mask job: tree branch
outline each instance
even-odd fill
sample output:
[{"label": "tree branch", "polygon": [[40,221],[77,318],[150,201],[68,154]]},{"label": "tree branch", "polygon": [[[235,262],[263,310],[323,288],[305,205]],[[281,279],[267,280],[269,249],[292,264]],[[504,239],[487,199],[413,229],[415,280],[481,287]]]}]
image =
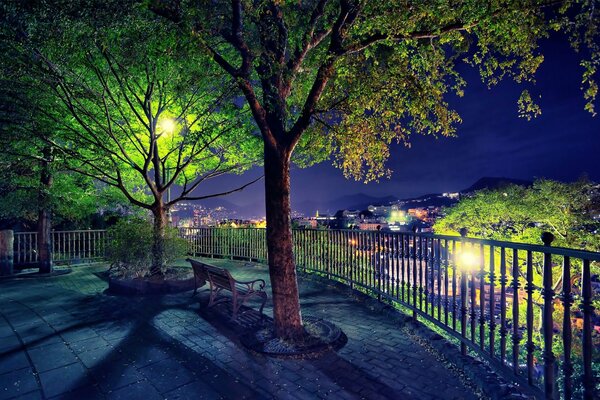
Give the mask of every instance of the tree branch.
[{"label": "tree branch", "polygon": [[223,196],[240,191],[253,184],[257,182],[264,177],[262,174],[261,176],[235,189],[230,190],[225,192],[217,193],[209,195],[193,197],[181,197],[167,204],[169,206],[177,202],[187,200],[201,200],[210,198]]}]

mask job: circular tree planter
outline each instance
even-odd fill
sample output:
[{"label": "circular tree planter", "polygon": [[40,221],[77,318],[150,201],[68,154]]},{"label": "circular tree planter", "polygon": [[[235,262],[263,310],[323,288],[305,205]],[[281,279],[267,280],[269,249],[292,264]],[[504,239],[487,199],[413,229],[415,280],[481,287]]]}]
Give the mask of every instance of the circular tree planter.
[{"label": "circular tree planter", "polygon": [[182,279],[168,277],[162,278],[149,277],[147,278],[125,278],[109,276],[108,281],[108,288],[107,292],[110,294],[125,295],[160,295],[178,293],[189,291],[194,289],[194,277],[192,273],[192,276]]},{"label": "circular tree planter", "polygon": [[283,358],[315,358],[331,350],[338,350],[346,344],[347,338],[340,328],[328,321],[316,317],[304,316],[303,323],[307,335],[299,342],[290,343],[280,339],[275,336],[272,321],[240,337],[242,344],[251,350],[265,355]]}]

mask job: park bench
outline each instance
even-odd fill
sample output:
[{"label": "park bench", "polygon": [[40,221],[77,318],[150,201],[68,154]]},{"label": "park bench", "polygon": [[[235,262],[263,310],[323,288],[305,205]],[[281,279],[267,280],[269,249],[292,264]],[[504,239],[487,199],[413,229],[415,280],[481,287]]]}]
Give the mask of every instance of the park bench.
[{"label": "park bench", "polygon": [[262,301],[259,312],[262,316],[263,309],[267,299],[267,295],[264,289],[266,284],[263,279],[259,279],[248,281],[239,281],[233,278],[227,269],[220,268],[194,260],[188,259],[194,271],[195,281],[195,286],[194,295],[196,294],[197,288],[203,286],[208,280],[210,287],[210,298],[208,308],[223,302],[229,299],[220,292],[224,291],[228,291],[232,293],[232,303],[233,311],[231,320],[235,320],[240,309],[247,299],[254,296],[261,297]]}]

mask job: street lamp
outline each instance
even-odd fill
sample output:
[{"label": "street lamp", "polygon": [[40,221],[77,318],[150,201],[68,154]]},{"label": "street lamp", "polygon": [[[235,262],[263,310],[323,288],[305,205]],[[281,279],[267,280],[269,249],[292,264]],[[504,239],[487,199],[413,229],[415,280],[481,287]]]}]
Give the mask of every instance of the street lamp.
[{"label": "street lamp", "polygon": [[[158,124],[158,125],[160,131],[159,136],[165,135],[168,136],[172,135],[177,127],[177,123],[174,119],[170,118],[163,118]],[[165,182],[168,182],[170,179],[170,168],[165,166]],[[170,206],[167,211],[168,223],[172,226],[172,218]],[[167,203],[171,202],[171,188],[170,185],[167,189]]]},{"label": "street lamp", "polygon": [[161,132],[161,136],[163,134],[169,135],[173,133],[175,131],[176,127],[176,121],[170,118],[165,118],[160,121],[158,125]]}]

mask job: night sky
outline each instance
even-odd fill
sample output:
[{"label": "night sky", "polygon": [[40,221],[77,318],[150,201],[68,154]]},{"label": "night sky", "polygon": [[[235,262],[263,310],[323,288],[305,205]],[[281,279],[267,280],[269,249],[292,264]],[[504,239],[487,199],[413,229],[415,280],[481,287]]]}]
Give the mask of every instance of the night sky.
[{"label": "night sky", "polygon": [[[563,39],[553,38],[543,43],[545,60],[538,72],[536,85],[529,88],[532,96],[543,96],[536,102],[542,106],[542,115],[530,121],[518,117],[517,100],[523,87],[507,80],[489,90],[481,81],[476,70],[466,65],[460,67],[468,83],[463,98],[450,97],[447,101],[462,115],[463,122],[458,128],[458,137],[436,139],[430,136],[413,135],[412,147],[394,146],[388,166],[394,171],[391,178],[368,184],[346,180],[340,171],[327,162],[305,169],[295,168],[292,172],[292,206],[303,210],[308,202],[324,204],[345,195],[363,193],[373,196],[392,196],[403,198],[438,192],[457,191],[468,187],[481,177],[504,177],[531,180],[542,177],[564,181],[573,181],[585,174],[592,180],[600,181],[598,158],[600,151],[600,112],[595,118],[583,108],[585,103],[580,89],[581,69],[577,56]],[[242,192],[227,196],[224,201],[241,206],[243,212],[264,215],[264,189],[262,181]],[[261,174],[261,168],[255,168],[244,175],[218,178],[204,187],[203,193],[230,188]],[[339,204],[339,209],[350,205]]]}]

